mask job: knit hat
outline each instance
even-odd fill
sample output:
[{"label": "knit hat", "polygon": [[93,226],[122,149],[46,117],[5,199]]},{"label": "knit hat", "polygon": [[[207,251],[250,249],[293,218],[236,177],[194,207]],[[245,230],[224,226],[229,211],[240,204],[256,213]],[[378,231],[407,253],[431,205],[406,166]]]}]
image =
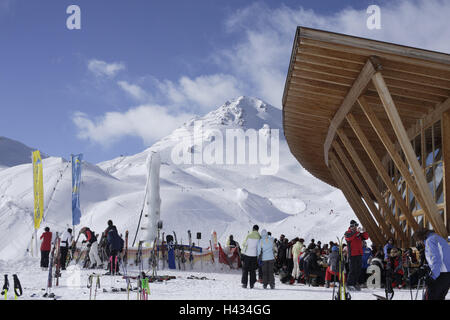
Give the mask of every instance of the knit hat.
[{"label": "knit hat", "polygon": [[360,226],[359,225],[355,220],[351,220],[350,223],[350,227],[356,226]]}]

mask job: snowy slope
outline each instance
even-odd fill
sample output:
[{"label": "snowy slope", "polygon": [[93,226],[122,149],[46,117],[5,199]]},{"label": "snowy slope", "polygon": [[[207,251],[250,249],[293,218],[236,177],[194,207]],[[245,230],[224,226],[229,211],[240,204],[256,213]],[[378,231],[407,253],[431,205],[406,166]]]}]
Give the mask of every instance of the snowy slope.
[{"label": "snowy slope", "polygon": [[[0,170],[18,165],[27,163],[31,163],[31,151],[37,150],[27,146],[20,142],[4,137],[0,136]],[[49,157],[41,152],[41,156],[43,159]]]},{"label": "snowy slope", "polygon": [[[281,128],[281,111],[256,98],[240,97],[201,117],[197,117],[141,153],[127,157],[121,157],[95,165],[83,162],[81,197],[82,218],[80,226],[88,226],[97,232],[105,230],[107,219],[112,219],[122,234],[129,229],[131,239],[134,235],[143,201],[146,178],[146,159],[149,152],[158,151],[161,155],[161,217],[164,223],[163,232],[170,233],[175,230],[180,240],[187,242],[187,230],[202,233],[201,246],[208,247],[211,231],[215,230],[221,243],[232,233],[239,243],[255,223],[271,231],[277,238],[282,232],[289,238],[300,236],[307,240],[313,237],[326,242],[333,240],[347,228],[349,220],[355,218],[341,192],[319,181],[303,169],[290,153]],[[195,154],[211,140],[211,130],[221,131],[224,136],[227,129],[259,130],[264,127],[270,133],[279,128],[279,171],[273,175],[260,175],[261,165],[177,164],[173,161],[172,150],[184,139],[193,137],[192,142],[186,147]],[[23,257],[31,241],[33,204],[32,193],[32,176],[31,163],[0,170],[0,261]],[[71,222],[71,175],[70,166],[65,160],[58,158],[44,159],[45,219],[41,227],[49,226],[54,231],[63,231]],[[203,135],[199,135],[195,129],[201,120]],[[338,213],[332,216],[328,215],[331,209]]]}]

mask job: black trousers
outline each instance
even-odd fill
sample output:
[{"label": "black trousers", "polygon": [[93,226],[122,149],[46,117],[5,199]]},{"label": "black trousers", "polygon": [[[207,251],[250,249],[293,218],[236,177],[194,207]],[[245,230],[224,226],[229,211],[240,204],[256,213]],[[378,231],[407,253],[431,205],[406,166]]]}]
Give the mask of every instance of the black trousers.
[{"label": "black trousers", "polygon": [[43,268],[48,268],[49,264],[49,257],[50,251],[41,251],[41,259],[40,266]]},{"label": "black trousers", "polygon": [[119,271],[118,266],[118,260],[116,264],[116,260],[118,257],[118,250],[111,249],[110,252],[110,258],[108,266],[108,271],[109,271],[113,274],[117,273]]},{"label": "black trousers", "polygon": [[357,283],[359,279],[361,273],[362,267],[362,256],[360,255],[358,256],[350,256],[349,259],[349,273],[348,278],[347,285],[355,286]]},{"label": "black trousers", "polygon": [[66,264],[67,256],[69,248],[67,247],[61,247],[60,261],[61,269],[64,270],[66,269]]},{"label": "black trousers", "polygon": [[266,261],[262,261],[262,275],[263,285],[267,286],[268,285],[272,286],[270,287],[275,287],[274,268],[275,260],[270,260]]},{"label": "black trousers", "polygon": [[449,290],[450,284],[450,272],[444,272],[446,273],[441,273],[439,277],[429,286],[427,287],[425,297],[426,300],[445,300],[445,298]]},{"label": "black trousers", "polygon": [[253,287],[256,281],[256,271],[258,268],[257,257],[242,255],[242,276],[241,283],[246,286],[247,286],[248,282],[248,278],[250,275],[250,283],[249,283],[251,288]]}]

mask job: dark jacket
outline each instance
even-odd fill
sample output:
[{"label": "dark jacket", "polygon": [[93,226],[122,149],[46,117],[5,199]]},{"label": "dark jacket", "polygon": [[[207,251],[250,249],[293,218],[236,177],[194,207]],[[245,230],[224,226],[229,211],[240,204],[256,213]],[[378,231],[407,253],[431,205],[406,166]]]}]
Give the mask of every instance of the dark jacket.
[{"label": "dark jacket", "polygon": [[97,237],[96,237],[94,232],[88,228],[85,232],[86,238],[86,239],[89,243],[90,244],[91,244],[97,241]]},{"label": "dark jacket", "polygon": [[339,253],[338,251],[335,251],[331,252],[328,258],[328,264],[330,267],[331,271],[335,272],[339,272]]},{"label": "dark jacket", "polygon": [[115,226],[113,226],[107,229],[107,231],[106,238],[107,236],[107,241],[109,245],[111,250],[114,250],[118,252],[121,251],[122,247],[122,242],[120,237]]}]

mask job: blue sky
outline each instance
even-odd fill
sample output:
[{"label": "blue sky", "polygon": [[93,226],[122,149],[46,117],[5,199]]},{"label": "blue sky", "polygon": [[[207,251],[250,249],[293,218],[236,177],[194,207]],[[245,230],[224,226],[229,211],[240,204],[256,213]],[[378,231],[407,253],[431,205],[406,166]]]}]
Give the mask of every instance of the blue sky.
[{"label": "blue sky", "polygon": [[[190,0],[168,1],[133,0],[128,1],[0,0],[0,134],[39,149],[50,155],[68,158],[71,153],[84,153],[86,160],[94,163],[140,152],[194,115],[201,115],[240,95],[255,96],[281,108],[281,97],[296,25],[301,25],[405,44],[450,53],[448,18],[450,10],[448,2],[436,0],[420,1],[298,1]],[[382,30],[370,30],[366,28],[366,7],[374,3],[381,7]],[[66,9],[71,3],[81,7],[82,30],[68,30],[66,26]]]}]

